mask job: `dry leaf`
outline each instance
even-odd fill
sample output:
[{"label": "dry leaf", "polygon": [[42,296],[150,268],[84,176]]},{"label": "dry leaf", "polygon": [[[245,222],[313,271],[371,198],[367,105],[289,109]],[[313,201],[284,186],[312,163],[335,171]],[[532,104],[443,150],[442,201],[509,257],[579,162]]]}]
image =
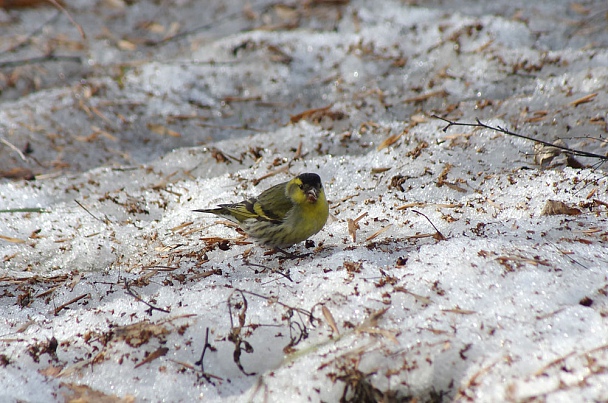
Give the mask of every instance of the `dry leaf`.
[{"label": "dry leaf", "polygon": [[448,163],[446,164],[445,164],[444,168],[440,174],[437,180],[437,187],[441,187],[444,183],[447,178],[449,172],[453,166],[453,165]]},{"label": "dry leaf", "polygon": [[24,168],[16,168],[11,169],[7,171],[0,171],[0,177],[3,178],[12,179],[19,180],[17,179],[31,180],[35,178],[34,173],[30,169]]},{"label": "dry leaf", "polygon": [[530,123],[534,122],[538,122],[546,119],[549,112],[550,111],[544,110],[540,110],[542,111],[537,111],[533,112],[533,116],[525,119],[525,122]]},{"label": "dry leaf", "polygon": [[[0,8],[8,9],[27,8],[35,7],[43,5],[51,5],[50,1],[44,0],[0,0]],[[57,3],[63,4],[62,0]]]},{"label": "dry leaf", "polygon": [[59,375],[63,368],[62,367],[54,366],[53,367],[52,365],[48,367],[43,369],[38,370],[39,373],[47,377],[56,377]]},{"label": "dry leaf", "polygon": [[445,97],[449,95],[448,91],[442,90],[438,90],[440,91],[435,91],[405,99],[402,103],[412,103],[424,101],[428,99],[436,96]]},{"label": "dry leaf", "polygon": [[579,3],[571,3],[569,6],[571,10],[578,14],[583,15],[588,15],[590,12],[590,8],[584,6],[583,4]]},{"label": "dry leaf", "polygon": [[414,124],[426,123],[428,120],[426,116],[422,114],[417,114],[410,116],[410,122]]},{"label": "dry leaf", "polygon": [[379,167],[377,168],[372,168],[371,171],[372,174],[378,174],[383,173],[393,168],[387,167]]},{"label": "dry leaf", "polygon": [[137,49],[137,45],[127,40],[123,40],[125,39],[118,41],[117,45],[120,50],[129,51],[134,51]]},{"label": "dry leaf", "polygon": [[314,123],[319,123],[323,117],[327,117],[332,120],[338,120],[342,119],[346,116],[344,112],[340,111],[330,111],[333,105],[329,105],[321,108],[311,109],[307,110],[299,114],[295,115],[291,115],[290,120],[291,123],[296,123],[302,120],[306,120],[310,121]]},{"label": "dry leaf", "polygon": [[149,363],[161,357],[166,355],[169,350],[169,349],[165,347],[162,347],[149,354],[146,358],[136,365],[135,366],[134,368],[137,368],[147,363]]},{"label": "dry leaf", "polygon": [[65,402],[68,403],[135,403],[135,397],[128,395],[123,398],[121,398],[115,395],[109,395],[85,385],[81,385],[73,383],[61,383],[62,387],[69,389],[69,393],[64,393]]},{"label": "dry leaf", "polygon": [[578,215],[582,213],[578,208],[571,207],[564,203],[560,201],[551,200],[547,200],[543,209],[541,212],[541,216],[550,215]]},{"label": "dry leaf", "polygon": [[164,33],[166,29],[162,24],[155,22],[150,22],[145,24],[144,29],[152,33],[158,34],[162,34]]},{"label": "dry leaf", "polygon": [[114,334],[117,340],[124,340],[126,344],[132,347],[138,347],[149,342],[152,337],[163,340],[170,332],[166,327],[159,324],[150,323],[149,321],[145,320],[140,322],[129,325],[118,327],[114,329]]},{"label": "dry leaf", "polygon": [[377,151],[381,151],[381,150],[390,146],[397,142],[404,132],[394,135],[390,136],[384,140],[378,145],[377,150]]},{"label": "dry leaf", "polygon": [[587,194],[586,199],[588,200],[590,199],[597,193],[598,189],[599,188],[595,187]]},{"label": "dry leaf", "polygon": [[152,124],[150,123],[146,125],[148,129],[153,132],[160,135],[168,135],[172,137],[181,137],[181,134],[177,132],[167,128],[168,127],[158,124]]}]

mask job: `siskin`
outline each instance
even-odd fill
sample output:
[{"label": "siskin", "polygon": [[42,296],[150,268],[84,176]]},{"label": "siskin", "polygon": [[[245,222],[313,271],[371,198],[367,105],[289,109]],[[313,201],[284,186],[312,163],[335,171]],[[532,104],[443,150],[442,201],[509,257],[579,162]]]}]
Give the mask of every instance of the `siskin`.
[{"label": "siskin", "polygon": [[266,190],[256,197],[234,204],[220,204],[218,208],[193,210],[198,212],[211,213],[225,218],[238,224],[248,236],[265,246],[279,249],[290,246],[305,240],[320,231],[326,223],[329,213],[329,208],[319,175],[312,173],[304,173],[286,182],[280,183]]}]

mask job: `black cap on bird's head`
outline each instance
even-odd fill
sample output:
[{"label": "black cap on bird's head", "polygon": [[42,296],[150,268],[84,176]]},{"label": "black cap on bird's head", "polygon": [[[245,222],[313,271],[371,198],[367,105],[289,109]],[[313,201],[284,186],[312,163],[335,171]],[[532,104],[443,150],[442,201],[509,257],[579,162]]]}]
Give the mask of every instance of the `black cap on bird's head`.
[{"label": "black cap on bird's head", "polygon": [[300,187],[305,193],[307,197],[308,202],[312,203],[316,202],[319,196],[322,187],[321,183],[321,179],[318,174],[312,173],[303,173],[296,178],[299,179],[301,183]]},{"label": "black cap on bird's head", "polygon": [[303,173],[298,176],[298,177],[304,185],[308,185],[314,187],[319,187],[321,184],[321,180],[318,174],[314,173]]}]

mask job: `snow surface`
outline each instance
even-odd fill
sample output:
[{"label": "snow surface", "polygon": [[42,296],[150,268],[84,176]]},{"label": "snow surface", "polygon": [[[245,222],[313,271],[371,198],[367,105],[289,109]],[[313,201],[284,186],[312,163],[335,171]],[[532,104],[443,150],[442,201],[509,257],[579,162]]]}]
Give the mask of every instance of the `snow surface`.
[{"label": "snow surface", "polygon": [[[139,61],[116,77],[99,76],[1,104],[2,138],[22,149],[28,141],[35,152],[23,162],[17,152],[3,145],[3,169],[23,163],[37,175],[36,180],[0,182],[0,210],[38,207],[39,211],[0,213],[1,307],[0,401],[62,401],[77,397],[94,401],[110,396],[127,401],[279,402],[400,399],[498,401],[599,401],[608,400],[608,238],[606,173],[596,159],[577,158],[586,168],[566,167],[559,158],[544,168],[534,162],[534,143],[486,129],[447,126],[433,114],[464,122],[482,121],[551,142],[561,137],[570,147],[605,155],[608,67],[608,35],[603,4],[587,2],[575,8],[567,1],[521,2],[439,2],[353,1],[344,6],[322,6],[337,16],[332,30],[322,16],[305,14],[300,28],[242,30],[243,17],[236,17],[231,34],[211,38],[201,31],[190,35],[188,52],[162,49],[154,61]],[[291,250],[312,255],[292,260],[266,253],[222,221],[191,210],[241,200],[304,171],[321,174],[333,214],[308,250],[302,243]],[[101,41],[90,46],[93,63],[119,63]],[[581,214],[541,215],[547,200],[562,201]],[[321,110],[290,122],[290,115],[328,106]],[[360,217],[355,240],[348,222]],[[209,345],[199,366],[207,331]],[[588,102],[573,102],[593,93]]]}]

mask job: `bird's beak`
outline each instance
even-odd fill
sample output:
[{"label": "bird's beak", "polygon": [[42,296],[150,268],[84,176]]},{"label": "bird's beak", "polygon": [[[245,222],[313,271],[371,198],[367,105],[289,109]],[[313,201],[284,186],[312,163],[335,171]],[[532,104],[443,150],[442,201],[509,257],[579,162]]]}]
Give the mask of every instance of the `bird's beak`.
[{"label": "bird's beak", "polygon": [[318,190],[314,188],[310,188],[306,193],[307,197],[307,201],[311,203],[315,203],[317,201],[318,197]]}]

